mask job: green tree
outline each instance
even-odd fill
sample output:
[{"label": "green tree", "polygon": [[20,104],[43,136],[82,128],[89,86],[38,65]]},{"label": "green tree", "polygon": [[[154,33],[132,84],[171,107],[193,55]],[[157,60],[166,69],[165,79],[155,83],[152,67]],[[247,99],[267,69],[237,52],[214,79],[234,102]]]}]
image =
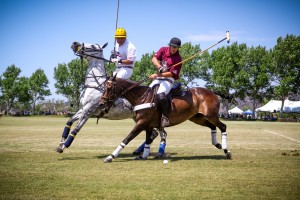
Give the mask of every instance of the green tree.
[{"label": "green tree", "polygon": [[29,79],[29,92],[31,97],[33,112],[36,112],[36,105],[37,101],[46,99],[43,97],[47,96],[50,96],[51,94],[50,90],[48,88],[49,81],[47,77],[42,69],[38,69],[33,73]]},{"label": "green tree", "polygon": [[1,88],[2,98],[6,105],[6,112],[8,113],[12,107],[14,103],[17,98],[18,90],[17,86],[18,80],[18,76],[19,76],[21,72],[20,68],[19,68],[14,65],[10,65],[12,66],[7,67],[6,71],[3,73],[0,79],[0,84]]},{"label": "green tree", "polygon": [[74,105],[76,110],[78,110],[80,105],[80,94],[83,90],[84,88],[84,84],[85,74],[87,70],[88,66],[88,63],[84,58],[82,63],[79,58],[75,59],[74,59],[66,65],[67,64],[58,64],[58,66],[54,68],[54,78],[57,82],[55,84],[55,88],[57,89],[56,93],[58,94],[62,94],[64,96],[68,99],[70,103]]},{"label": "green tree", "polygon": [[[189,85],[193,85],[196,83],[196,79],[198,79],[200,78],[201,70],[201,55],[195,55],[201,51],[200,46],[201,45],[196,45],[194,46],[190,43],[186,43],[182,45],[180,49],[180,53],[182,58],[182,60],[189,59],[189,60],[183,62],[182,64],[182,68],[180,74],[180,81],[182,82],[186,85],[191,84]],[[191,57],[194,56],[196,57]]]},{"label": "green tree", "polygon": [[[252,110],[254,110],[263,102],[265,98],[269,99],[272,92],[271,77],[272,58],[270,52],[265,49],[267,48],[261,46],[255,47],[252,46],[248,51],[246,58],[246,63],[244,71],[246,71],[245,78],[249,80],[244,85],[246,93],[252,105]],[[254,118],[254,112],[253,115]]]},{"label": "green tree", "polygon": [[[210,62],[208,67],[206,67],[206,72],[201,73],[206,74],[206,78],[210,78],[207,81],[206,86],[210,89],[219,91],[224,94],[228,94],[232,93],[235,98],[239,98],[244,99],[246,90],[245,86],[248,79],[247,73],[244,69],[246,62],[246,56],[248,48],[247,48],[246,44],[239,44],[235,42],[230,46],[218,48],[217,50],[212,51],[211,57],[208,62]],[[227,99],[223,99],[223,104],[227,110],[227,112],[233,102],[234,101],[228,101]]]},{"label": "green tree", "polygon": [[274,60],[273,77],[276,84],[275,89],[275,96],[281,99],[282,103],[281,110],[281,114],[284,106],[284,100],[291,94],[299,94],[300,90],[300,44],[300,36],[286,35],[286,38],[279,37],[275,46],[272,51],[273,52]]},{"label": "green tree", "polygon": [[16,83],[16,87],[17,96],[16,100],[19,104],[20,109],[24,110],[24,109],[28,110],[32,110],[31,109],[29,105],[30,105],[31,95],[29,91],[30,91],[29,79],[26,77],[23,76],[19,78],[18,79]]},{"label": "green tree", "polygon": [[143,84],[148,85],[152,82],[148,77],[149,76],[155,72],[156,72],[156,68],[155,67],[152,63],[152,61],[151,61],[154,55],[154,52],[150,53],[152,54],[147,53],[143,55],[142,56],[141,60],[136,62],[135,63],[133,75],[132,74],[131,80],[137,81],[141,81],[144,80]]}]

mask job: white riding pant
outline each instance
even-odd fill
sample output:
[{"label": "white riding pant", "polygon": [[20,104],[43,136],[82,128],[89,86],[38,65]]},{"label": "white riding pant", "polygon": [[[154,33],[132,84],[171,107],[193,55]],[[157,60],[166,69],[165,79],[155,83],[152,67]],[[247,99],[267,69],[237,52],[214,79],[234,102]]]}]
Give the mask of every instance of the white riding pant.
[{"label": "white riding pant", "polygon": [[159,84],[159,88],[158,89],[157,94],[164,93],[165,93],[166,96],[169,93],[173,86],[174,79],[172,78],[167,78],[170,80],[162,79],[156,79],[148,86],[152,88],[154,85]]},{"label": "white riding pant", "polygon": [[133,69],[131,68],[117,68],[113,73],[114,76],[117,72],[117,78],[129,79],[131,76],[133,72]]}]

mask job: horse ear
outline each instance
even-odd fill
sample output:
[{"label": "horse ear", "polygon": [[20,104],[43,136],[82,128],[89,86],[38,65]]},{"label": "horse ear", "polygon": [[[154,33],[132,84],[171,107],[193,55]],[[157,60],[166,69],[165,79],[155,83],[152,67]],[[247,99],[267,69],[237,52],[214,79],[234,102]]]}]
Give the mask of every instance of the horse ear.
[{"label": "horse ear", "polygon": [[101,48],[102,49],[104,49],[108,44],[108,42],[104,44]]},{"label": "horse ear", "polygon": [[111,80],[115,81],[117,76],[117,72],[113,77],[113,79]]}]

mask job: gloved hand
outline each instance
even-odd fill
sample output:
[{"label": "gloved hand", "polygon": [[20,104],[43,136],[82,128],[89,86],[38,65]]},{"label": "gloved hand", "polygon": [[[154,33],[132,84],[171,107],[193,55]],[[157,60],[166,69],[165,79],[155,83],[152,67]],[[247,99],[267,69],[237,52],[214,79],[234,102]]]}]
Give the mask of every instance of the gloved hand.
[{"label": "gloved hand", "polygon": [[120,62],[119,61],[118,58],[111,58],[111,62],[116,63]]},{"label": "gloved hand", "polygon": [[113,50],[111,52],[111,56],[110,57],[111,59],[116,58],[117,58],[118,52]]}]

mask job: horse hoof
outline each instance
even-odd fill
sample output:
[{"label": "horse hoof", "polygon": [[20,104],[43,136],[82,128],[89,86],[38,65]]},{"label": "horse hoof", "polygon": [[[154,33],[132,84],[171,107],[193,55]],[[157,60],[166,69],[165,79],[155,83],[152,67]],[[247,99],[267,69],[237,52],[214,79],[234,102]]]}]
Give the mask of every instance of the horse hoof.
[{"label": "horse hoof", "polygon": [[110,156],[109,156],[102,161],[105,163],[111,163],[113,158]]},{"label": "horse hoof", "polygon": [[219,143],[218,143],[214,146],[217,147],[215,148],[222,149],[222,145]]},{"label": "horse hoof", "polygon": [[56,150],[56,152],[61,153],[63,153],[63,149],[59,147],[57,147]]},{"label": "horse hoof", "polygon": [[158,154],[154,156],[154,159],[160,159],[164,157],[164,154],[160,153],[156,153]]},{"label": "horse hoof", "polygon": [[232,156],[231,152],[228,151],[226,154],[226,159],[231,160],[232,160]]}]

